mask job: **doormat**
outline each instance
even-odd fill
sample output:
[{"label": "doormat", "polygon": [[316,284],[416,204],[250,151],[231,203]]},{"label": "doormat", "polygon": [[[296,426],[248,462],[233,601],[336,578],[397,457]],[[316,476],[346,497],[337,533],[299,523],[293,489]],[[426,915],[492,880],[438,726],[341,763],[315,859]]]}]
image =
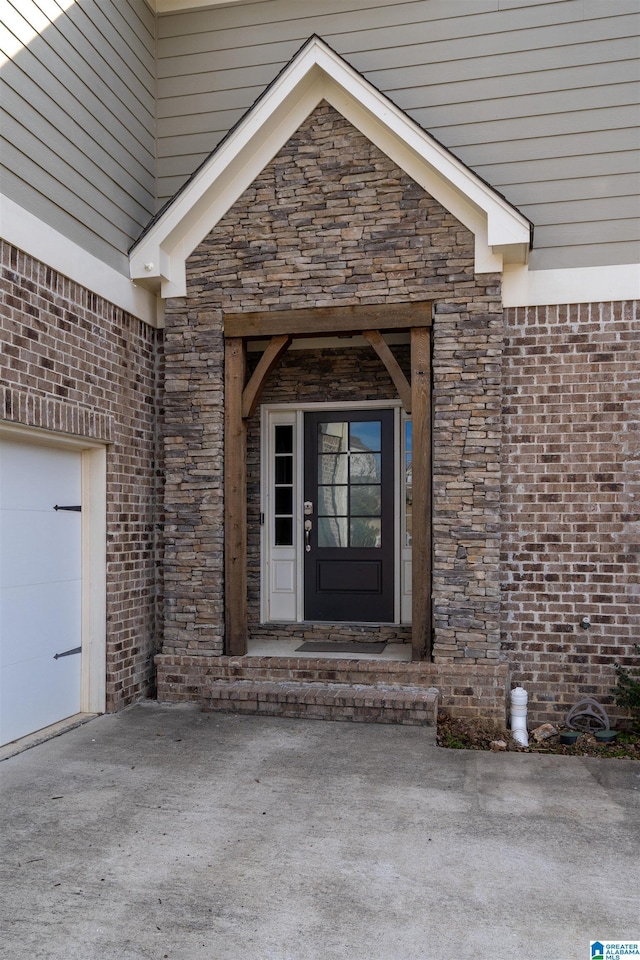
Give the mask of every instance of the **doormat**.
[{"label": "doormat", "polygon": [[386,641],[382,642],[333,641],[307,641],[297,648],[295,652],[309,652],[322,653],[326,652],[364,654],[362,653],[377,654],[382,653],[386,646]]}]

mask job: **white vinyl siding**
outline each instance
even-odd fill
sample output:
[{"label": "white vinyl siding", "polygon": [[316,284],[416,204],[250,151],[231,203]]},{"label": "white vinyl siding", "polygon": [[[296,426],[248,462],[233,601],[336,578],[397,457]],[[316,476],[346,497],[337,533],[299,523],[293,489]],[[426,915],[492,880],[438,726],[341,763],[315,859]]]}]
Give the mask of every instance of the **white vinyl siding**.
[{"label": "white vinyl siding", "polygon": [[42,29],[43,9],[51,13],[56,7],[27,0],[7,0],[5,41],[23,38],[23,43],[2,68],[3,94],[2,192],[11,199],[107,264],[126,273],[128,266],[126,252],[154,212],[155,186],[155,19],[144,0],[105,0],[99,3],[74,3]]},{"label": "white vinyl siding", "polygon": [[639,117],[638,8],[635,0],[554,0],[546,3],[512,0],[426,0],[396,4],[385,0],[329,0],[313,8],[323,13],[305,14],[309,7],[294,0],[271,0],[162,16],[158,22],[158,167],[160,200],[172,196],[312,33],[319,34],[358,70],[533,221],[536,229],[531,267],[540,269],[634,262],[638,257],[640,210],[637,187],[640,166],[637,130]]}]

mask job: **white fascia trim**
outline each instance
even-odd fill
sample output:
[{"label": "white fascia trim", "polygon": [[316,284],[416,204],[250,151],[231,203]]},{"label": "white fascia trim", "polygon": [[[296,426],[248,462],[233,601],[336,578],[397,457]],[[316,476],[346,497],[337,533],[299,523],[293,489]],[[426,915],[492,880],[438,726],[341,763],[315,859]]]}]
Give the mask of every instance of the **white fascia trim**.
[{"label": "white fascia trim", "polygon": [[640,264],[632,264],[530,271],[526,266],[505,263],[502,292],[504,307],[536,306],[635,300],[640,299]]},{"label": "white fascia trim", "polygon": [[150,325],[155,327],[162,324],[156,296],[151,292],[135,284],[126,276],[88,252],[55,229],[4,195],[0,193],[0,234],[4,240],[73,281]]},{"label": "white fascia trim", "polygon": [[298,128],[322,98],[322,88],[317,75],[306,71],[300,73],[291,90],[282,92],[282,76],[262,102],[247,115],[201,170],[195,176],[132,251],[130,257],[130,273],[133,280],[155,284],[160,281],[162,298],[186,296],[185,262],[193,251]]},{"label": "white fascia trim", "polygon": [[92,713],[103,713],[106,708],[106,586],[107,567],[106,556],[107,533],[106,512],[107,494],[106,445],[88,447],[83,451],[82,466],[82,500],[84,517],[82,527],[83,580],[82,585],[82,643],[83,649],[82,666],[81,711]]},{"label": "white fascia trim", "polygon": [[315,37],[279,76],[266,93],[131,252],[131,278],[154,286],[160,282],[162,297],[186,295],[185,260],[323,98],[328,100],[349,120],[436,197],[475,234],[476,240],[476,271],[485,273],[501,270],[503,259],[526,261],[531,227],[527,220],[348,65],[319,39]]},{"label": "white fascia trim", "polygon": [[[321,99],[317,78],[309,77],[274,112],[268,125],[259,126],[250,139],[233,157],[232,162],[227,162],[227,153],[234,148],[230,141],[213,160],[217,175],[213,184],[191,184],[185,193],[189,196],[193,190],[199,194],[197,201],[189,207],[159,249],[160,263],[166,264],[162,276],[162,296],[184,296],[186,292],[185,264],[188,257],[299,127]],[[132,264],[137,261],[137,253],[133,253]],[[132,277],[139,276],[132,271]]]},{"label": "white fascia trim", "polygon": [[217,6],[235,4],[239,2],[248,2],[248,0],[146,0],[157,15],[185,12]]}]

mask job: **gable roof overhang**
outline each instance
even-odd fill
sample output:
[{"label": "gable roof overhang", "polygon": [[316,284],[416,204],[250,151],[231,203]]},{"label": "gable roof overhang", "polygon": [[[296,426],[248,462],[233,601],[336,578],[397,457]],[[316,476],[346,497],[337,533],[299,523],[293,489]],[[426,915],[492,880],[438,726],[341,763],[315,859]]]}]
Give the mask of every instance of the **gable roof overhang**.
[{"label": "gable roof overhang", "polygon": [[158,291],[163,298],[186,296],[185,261],[321,101],[325,100],[473,233],[475,240],[475,269],[477,273],[501,272],[505,263],[526,264],[533,229],[530,221],[377,89],[318,37],[313,35],[258,100],[152,222],[130,251],[130,279]]}]

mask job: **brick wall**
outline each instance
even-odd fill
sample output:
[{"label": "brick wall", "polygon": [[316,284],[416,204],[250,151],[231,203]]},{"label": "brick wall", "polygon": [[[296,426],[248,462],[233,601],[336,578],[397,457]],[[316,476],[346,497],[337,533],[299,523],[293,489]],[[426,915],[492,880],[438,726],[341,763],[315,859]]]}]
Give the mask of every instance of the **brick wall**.
[{"label": "brick wall", "polygon": [[[526,686],[535,719],[561,719],[576,701],[590,695],[608,704],[616,660],[627,663],[640,636],[640,344],[637,303],[609,303],[505,310],[507,342],[504,371],[503,522],[504,644],[512,664],[513,680]],[[585,615],[592,623],[586,631],[579,624]]]},{"label": "brick wall", "polygon": [[2,284],[0,295],[0,321],[2,328],[0,417],[10,422],[103,441],[107,445],[107,708],[111,711],[153,690],[158,606],[157,494],[159,483],[156,439],[158,411],[157,391],[160,333],[7,244],[0,241]]},{"label": "brick wall", "polygon": [[[165,653],[220,655],[223,649],[222,336],[223,313],[308,307],[434,300],[435,405],[434,450],[434,522],[435,658],[480,661],[500,658],[499,590],[500,368],[503,334],[500,277],[473,274],[474,241],[471,233],[328,105],[320,105],[190,257],[187,266],[188,297],[166,304],[166,423],[165,427],[167,536]],[[306,366],[292,354],[285,369],[302,385]],[[326,383],[334,391],[339,378],[329,368]],[[343,363],[336,352],[326,365]],[[358,398],[367,395],[359,382]]]}]

